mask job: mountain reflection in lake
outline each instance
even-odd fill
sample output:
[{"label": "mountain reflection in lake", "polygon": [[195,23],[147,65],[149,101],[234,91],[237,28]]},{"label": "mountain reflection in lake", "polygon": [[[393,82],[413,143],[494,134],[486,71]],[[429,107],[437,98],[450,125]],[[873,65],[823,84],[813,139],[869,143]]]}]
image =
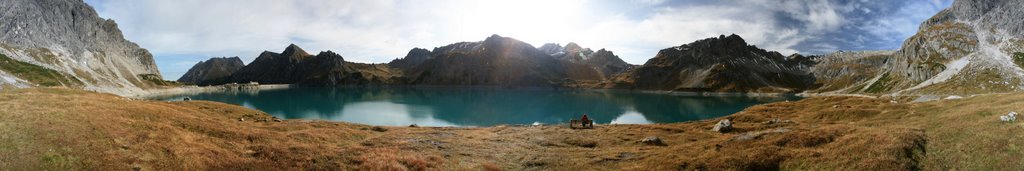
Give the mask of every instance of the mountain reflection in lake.
[{"label": "mountain reflection in lake", "polygon": [[489,126],[503,124],[532,124],[537,123],[550,124],[565,123],[585,113],[599,124],[636,124],[680,122],[718,117],[734,113],[753,105],[770,102],[799,99],[797,97],[697,96],[673,95],[611,90],[568,90],[504,88],[430,87],[383,87],[361,88],[314,88],[310,87],[255,91],[229,91],[173,96],[159,99],[166,100],[179,100],[186,96],[196,100],[207,100],[235,104],[264,111],[279,118],[292,119],[316,119],[351,122],[374,125],[404,126],[414,124],[425,126]]}]

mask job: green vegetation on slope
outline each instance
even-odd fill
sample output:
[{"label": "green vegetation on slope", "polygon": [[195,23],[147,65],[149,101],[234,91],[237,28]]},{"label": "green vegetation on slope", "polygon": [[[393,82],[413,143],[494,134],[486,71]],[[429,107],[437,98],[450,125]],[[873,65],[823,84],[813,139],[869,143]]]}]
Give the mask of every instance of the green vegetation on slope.
[{"label": "green vegetation on slope", "polygon": [[154,74],[139,74],[138,77],[143,80],[147,81],[153,84],[153,85],[164,86],[176,86],[187,85],[180,82],[174,81],[169,81],[161,79],[160,77]]},{"label": "green vegetation on slope", "polygon": [[75,78],[59,72],[36,65],[15,60],[5,55],[0,54],[0,69],[18,77],[39,85],[42,86],[64,86],[75,87],[83,85],[81,81]]},{"label": "green vegetation on slope", "polygon": [[867,93],[879,93],[890,90],[891,88],[891,83],[892,81],[890,77],[889,78],[889,73],[885,73],[880,79],[876,81],[868,87],[865,91]]},{"label": "green vegetation on slope", "polygon": [[1019,67],[1020,67],[1024,68],[1024,52],[1015,52],[1014,54],[1013,52],[1012,58],[1015,64]]}]

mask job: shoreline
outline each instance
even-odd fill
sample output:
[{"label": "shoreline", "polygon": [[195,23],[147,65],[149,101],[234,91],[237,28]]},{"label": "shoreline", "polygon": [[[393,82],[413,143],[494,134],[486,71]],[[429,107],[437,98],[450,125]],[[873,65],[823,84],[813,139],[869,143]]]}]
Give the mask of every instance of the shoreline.
[{"label": "shoreline", "polygon": [[[541,87],[514,87],[492,86],[476,86],[454,85],[449,86],[441,85],[376,85],[368,86],[346,85],[340,86],[311,86],[315,87],[364,88],[442,88],[446,87],[465,88],[489,88],[512,89],[533,89],[556,90],[595,91],[606,91],[615,92],[615,91],[670,95],[676,96],[727,97],[801,97],[805,98],[809,97],[826,96],[851,96],[876,98],[877,96],[854,94],[830,94],[808,93],[768,93],[746,92],[704,92],[686,91],[652,90],[621,89],[601,88],[563,88]],[[292,84],[261,84],[254,89],[233,87],[233,85],[226,84],[224,85],[198,86],[186,86],[163,89],[157,89],[143,90],[143,92],[123,94],[118,94],[124,97],[142,99],[166,96],[184,95],[229,90],[271,90],[304,87]]]},{"label": "shoreline", "polygon": [[230,90],[239,90],[244,91],[253,90],[257,91],[262,90],[269,90],[284,89],[296,87],[290,84],[262,84],[252,87],[248,87],[233,85],[198,86],[186,86],[163,89],[159,89],[145,90],[144,92],[120,95],[120,96],[136,99],[148,99],[160,97],[165,97],[181,95],[187,95]]}]

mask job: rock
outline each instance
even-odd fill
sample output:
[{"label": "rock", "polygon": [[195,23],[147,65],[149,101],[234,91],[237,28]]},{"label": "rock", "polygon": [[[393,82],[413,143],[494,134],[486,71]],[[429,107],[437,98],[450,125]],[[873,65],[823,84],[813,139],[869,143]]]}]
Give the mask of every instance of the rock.
[{"label": "rock", "polygon": [[283,120],[278,118],[274,118],[273,121],[278,122],[283,122]]},{"label": "rock", "polygon": [[722,133],[725,133],[730,131],[733,129],[732,124],[732,122],[728,119],[724,119],[715,124],[714,127],[710,130]]},{"label": "rock", "polygon": [[1005,115],[1000,116],[1000,120],[1004,122],[1014,122],[1016,119],[1016,115],[1017,117],[1018,113],[1012,111]]},{"label": "rock", "polygon": [[953,96],[949,96],[943,99],[947,100],[953,100],[960,99],[964,98],[962,96],[952,95]]},{"label": "rock", "polygon": [[189,101],[192,99],[189,97],[185,97],[184,96],[183,101]]},{"label": "rock", "polygon": [[388,131],[388,129],[383,127],[377,126],[375,126],[371,128],[371,130],[379,132],[383,132]]},{"label": "rock", "polygon": [[645,139],[640,140],[640,142],[647,145],[651,145],[662,146],[666,145],[661,139],[655,136],[650,136],[648,137],[643,138]]},{"label": "rock", "polygon": [[783,122],[781,120],[777,118],[772,118],[774,119],[771,119],[767,121],[764,122],[764,124],[769,124],[767,125],[779,123]]},{"label": "rock", "polygon": [[244,118],[240,118],[237,120],[241,121],[245,121]]},{"label": "rock", "polygon": [[416,124],[412,124],[410,125],[408,126],[410,127],[420,127]]}]

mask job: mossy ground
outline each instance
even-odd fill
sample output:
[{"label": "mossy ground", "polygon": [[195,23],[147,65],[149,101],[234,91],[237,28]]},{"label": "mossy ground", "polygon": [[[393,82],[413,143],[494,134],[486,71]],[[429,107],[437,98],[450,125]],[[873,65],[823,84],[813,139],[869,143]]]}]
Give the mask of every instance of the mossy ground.
[{"label": "mossy ground", "polygon": [[1024,68],[1024,52],[1015,52],[1014,54],[1013,52],[1012,58],[1015,64],[1019,67]]}]

